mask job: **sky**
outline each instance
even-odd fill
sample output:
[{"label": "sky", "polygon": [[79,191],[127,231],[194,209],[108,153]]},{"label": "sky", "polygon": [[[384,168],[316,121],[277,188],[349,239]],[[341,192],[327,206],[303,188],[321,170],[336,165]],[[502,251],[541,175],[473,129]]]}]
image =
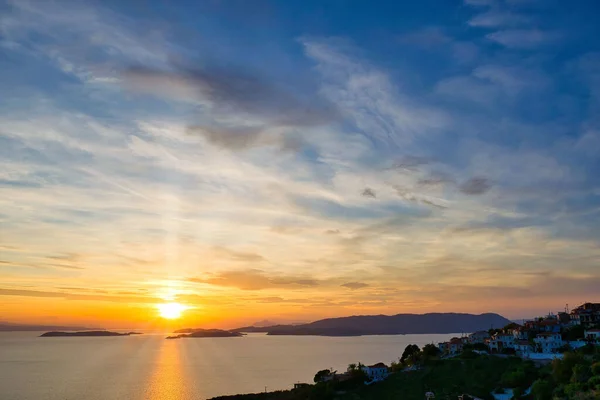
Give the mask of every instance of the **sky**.
[{"label": "sky", "polygon": [[173,301],[187,307],[179,326],[232,327],[259,321],[296,322],[346,315],[442,312],[495,312],[516,319],[555,312],[600,298],[600,35],[599,2],[546,0],[384,1],[268,1],[216,0],[194,1],[0,1],[0,320],[24,323],[85,324],[106,327],[145,327],[163,324],[156,306]]}]

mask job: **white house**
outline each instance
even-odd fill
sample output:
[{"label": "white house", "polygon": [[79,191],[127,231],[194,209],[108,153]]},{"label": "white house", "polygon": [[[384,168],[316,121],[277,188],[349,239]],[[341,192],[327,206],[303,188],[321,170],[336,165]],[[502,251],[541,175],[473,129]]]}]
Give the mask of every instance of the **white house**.
[{"label": "white house", "polygon": [[381,362],[370,366],[366,366],[362,368],[366,374],[368,378],[368,383],[372,383],[376,382],[381,381],[387,378],[389,374],[389,369],[385,364]]},{"label": "white house", "polygon": [[489,332],[485,331],[476,331],[478,332],[471,333],[468,337],[468,342],[472,344],[479,343],[484,343],[486,339],[490,338]]},{"label": "white house", "polygon": [[443,355],[449,351],[449,342],[442,342],[438,343],[438,348]]},{"label": "white house", "polygon": [[545,332],[537,335],[534,341],[540,348],[542,353],[554,353],[558,352],[558,349],[564,345],[562,338],[560,333]]},{"label": "white house", "polygon": [[522,357],[526,358],[532,351],[533,353],[533,349],[531,345],[528,340],[517,340],[514,344],[514,348],[516,352],[516,354]]},{"label": "white house", "polygon": [[451,354],[457,354],[462,352],[463,348],[463,343],[462,339],[458,338],[452,338],[448,344],[448,352]]},{"label": "white house", "polygon": [[600,329],[589,329],[585,331],[584,336],[587,339],[595,342],[600,344]]},{"label": "white house", "polygon": [[515,349],[515,341],[516,341],[515,337],[511,332],[510,334],[504,333],[500,333],[495,335],[489,343],[489,346],[492,351],[500,351],[507,348]]},{"label": "white house", "polygon": [[527,340],[528,338],[528,334],[527,330],[522,327],[518,327],[520,328],[513,329],[512,332],[513,335],[516,340]]}]

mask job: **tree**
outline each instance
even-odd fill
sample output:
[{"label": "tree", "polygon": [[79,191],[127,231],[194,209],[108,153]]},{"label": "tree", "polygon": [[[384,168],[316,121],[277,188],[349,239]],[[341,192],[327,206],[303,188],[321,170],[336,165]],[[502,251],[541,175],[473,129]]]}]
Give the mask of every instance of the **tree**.
[{"label": "tree", "polygon": [[334,373],[331,369],[325,369],[319,371],[315,374],[314,379],[313,379],[315,383],[323,382],[329,379]]},{"label": "tree", "polygon": [[585,328],[580,325],[576,325],[564,331],[562,335],[564,341],[573,341],[584,338],[584,336]]},{"label": "tree", "polygon": [[595,362],[597,363],[592,364],[590,369],[592,374],[592,375],[596,376],[600,376],[600,362]]},{"label": "tree", "polygon": [[551,400],[552,398],[553,389],[552,385],[548,380],[538,379],[533,383],[531,391],[534,400]]},{"label": "tree", "polygon": [[428,344],[423,347],[422,352],[424,357],[427,358],[433,358],[438,356],[440,352],[439,348],[433,344]]},{"label": "tree", "polygon": [[573,372],[571,378],[571,382],[574,383],[582,383],[587,381],[590,377],[590,367],[589,369],[587,365],[582,364],[578,364],[573,367]]},{"label": "tree", "polygon": [[471,346],[473,346],[473,350],[489,352],[490,350],[488,346],[484,343],[476,343]]},{"label": "tree", "polygon": [[552,365],[552,375],[555,381],[555,382],[564,384],[569,383],[570,379],[573,374],[573,370],[576,365],[585,363],[583,356],[579,354],[569,352],[564,354],[563,360],[557,359],[553,360]]},{"label": "tree", "polygon": [[523,390],[517,387],[513,389],[513,399],[518,399],[522,397],[524,393]]},{"label": "tree", "polygon": [[420,350],[419,346],[415,344],[409,344],[405,349],[400,359],[401,362],[405,362],[410,360],[414,360],[414,356],[418,354]]}]

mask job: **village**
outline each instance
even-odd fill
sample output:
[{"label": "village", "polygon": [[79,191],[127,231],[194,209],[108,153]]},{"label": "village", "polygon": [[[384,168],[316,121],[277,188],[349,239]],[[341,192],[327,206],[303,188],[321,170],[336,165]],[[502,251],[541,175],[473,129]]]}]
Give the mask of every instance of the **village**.
[{"label": "village", "polygon": [[585,346],[590,343],[600,345],[600,303],[585,303],[568,312],[568,310],[525,321],[521,324],[514,322],[498,329],[491,328],[487,331],[480,331],[453,338],[447,342],[438,343],[438,348],[443,356],[453,356],[461,353],[465,348],[469,348],[476,352],[485,352],[491,354],[497,354],[516,355],[526,359],[539,360],[561,358],[564,351],[573,350]]},{"label": "village", "polygon": [[[467,350],[480,354],[488,354],[502,356],[512,355],[531,360],[543,362],[562,358],[564,352],[577,349],[590,344],[600,346],[600,303],[585,303],[569,311],[567,310],[525,321],[521,324],[513,322],[506,326],[498,328],[491,327],[486,331],[479,331],[453,338],[446,342],[437,343],[438,355],[442,358],[449,358],[457,356]],[[390,367],[381,362],[373,365],[351,365],[348,371],[340,374],[321,371],[321,376],[317,377],[314,381],[345,380],[350,379],[356,367],[366,374],[366,385],[385,380],[398,367],[395,363]],[[403,371],[409,371],[418,367],[415,365],[403,366]]]},{"label": "village", "polygon": [[[445,399],[450,392],[458,395],[458,400],[492,398],[496,400],[525,399],[551,399],[553,393],[562,399],[596,399],[600,391],[600,303],[585,303],[569,311],[565,306],[565,310],[518,323],[514,321],[505,326],[465,334],[437,344],[429,343],[421,349],[416,345],[408,345],[400,359],[389,366],[381,362],[372,365],[350,364],[346,372],[340,373],[331,369],[319,371],[314,379],[316,390],[333,387],[335,396],[341,396],[350,389],[367,396],[396,391],[402,392],[414,387],[416,391],[427,389],[422,394],[427,399],[435,399],[440,393]],[[471,386],[472,392],[464,391],[459,395],[455,383],[463,379],[469,363],[477,364],[479,379],[486,383],[468,379],[463,382],[463,386],[468,387],[468,382],[476,382]],[[376,383],[385,381],[383,386],[375,385],[372,392],[361,390],[360,386],[367,388]],[[308,389],[309,385],[297,383],[294,390]],[[555,376],[563,364],[568,372],[559,376]]]}]

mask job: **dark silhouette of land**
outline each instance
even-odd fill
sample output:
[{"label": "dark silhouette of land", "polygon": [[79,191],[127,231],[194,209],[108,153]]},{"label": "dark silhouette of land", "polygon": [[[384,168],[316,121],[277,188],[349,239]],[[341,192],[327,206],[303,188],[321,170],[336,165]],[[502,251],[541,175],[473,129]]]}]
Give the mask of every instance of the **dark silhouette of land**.
[{"label": "dark silhouette of land", "polygon": [[54,331],[50,331],[39,336],[42,337],[102,337],[123,336],[138,335],[142,333],[130,332],[122,333],[106,331],[86,331],[72,332]]},{"label": "dark silhouette of land", "polygon": [[175,331],[175,333],[179,333],[179,335],[170,336],[166,339],[191,338],[198,338],[221,337],[240,337],[245,335],[240,332],[224,330],[216,329],[185,328]]},{"label": "dark silhouette of land", "polygon": [[493,327],[503,327],[511,322],[507,319],[495,313],[488,313],[479,315],[460,313],[430,313],[428,314],[401,314],[390,316],[383,315],[365,316],[357,316],[323,319],[311,323],[296,325],[278,325],[266,327],[245,327],[234,329],[233,332],[263,332],[269,335],[303,335],[336,336],[386,335],[401,334],[442,334],[468,332],[473,332],[481,330],[487,330]]}]

